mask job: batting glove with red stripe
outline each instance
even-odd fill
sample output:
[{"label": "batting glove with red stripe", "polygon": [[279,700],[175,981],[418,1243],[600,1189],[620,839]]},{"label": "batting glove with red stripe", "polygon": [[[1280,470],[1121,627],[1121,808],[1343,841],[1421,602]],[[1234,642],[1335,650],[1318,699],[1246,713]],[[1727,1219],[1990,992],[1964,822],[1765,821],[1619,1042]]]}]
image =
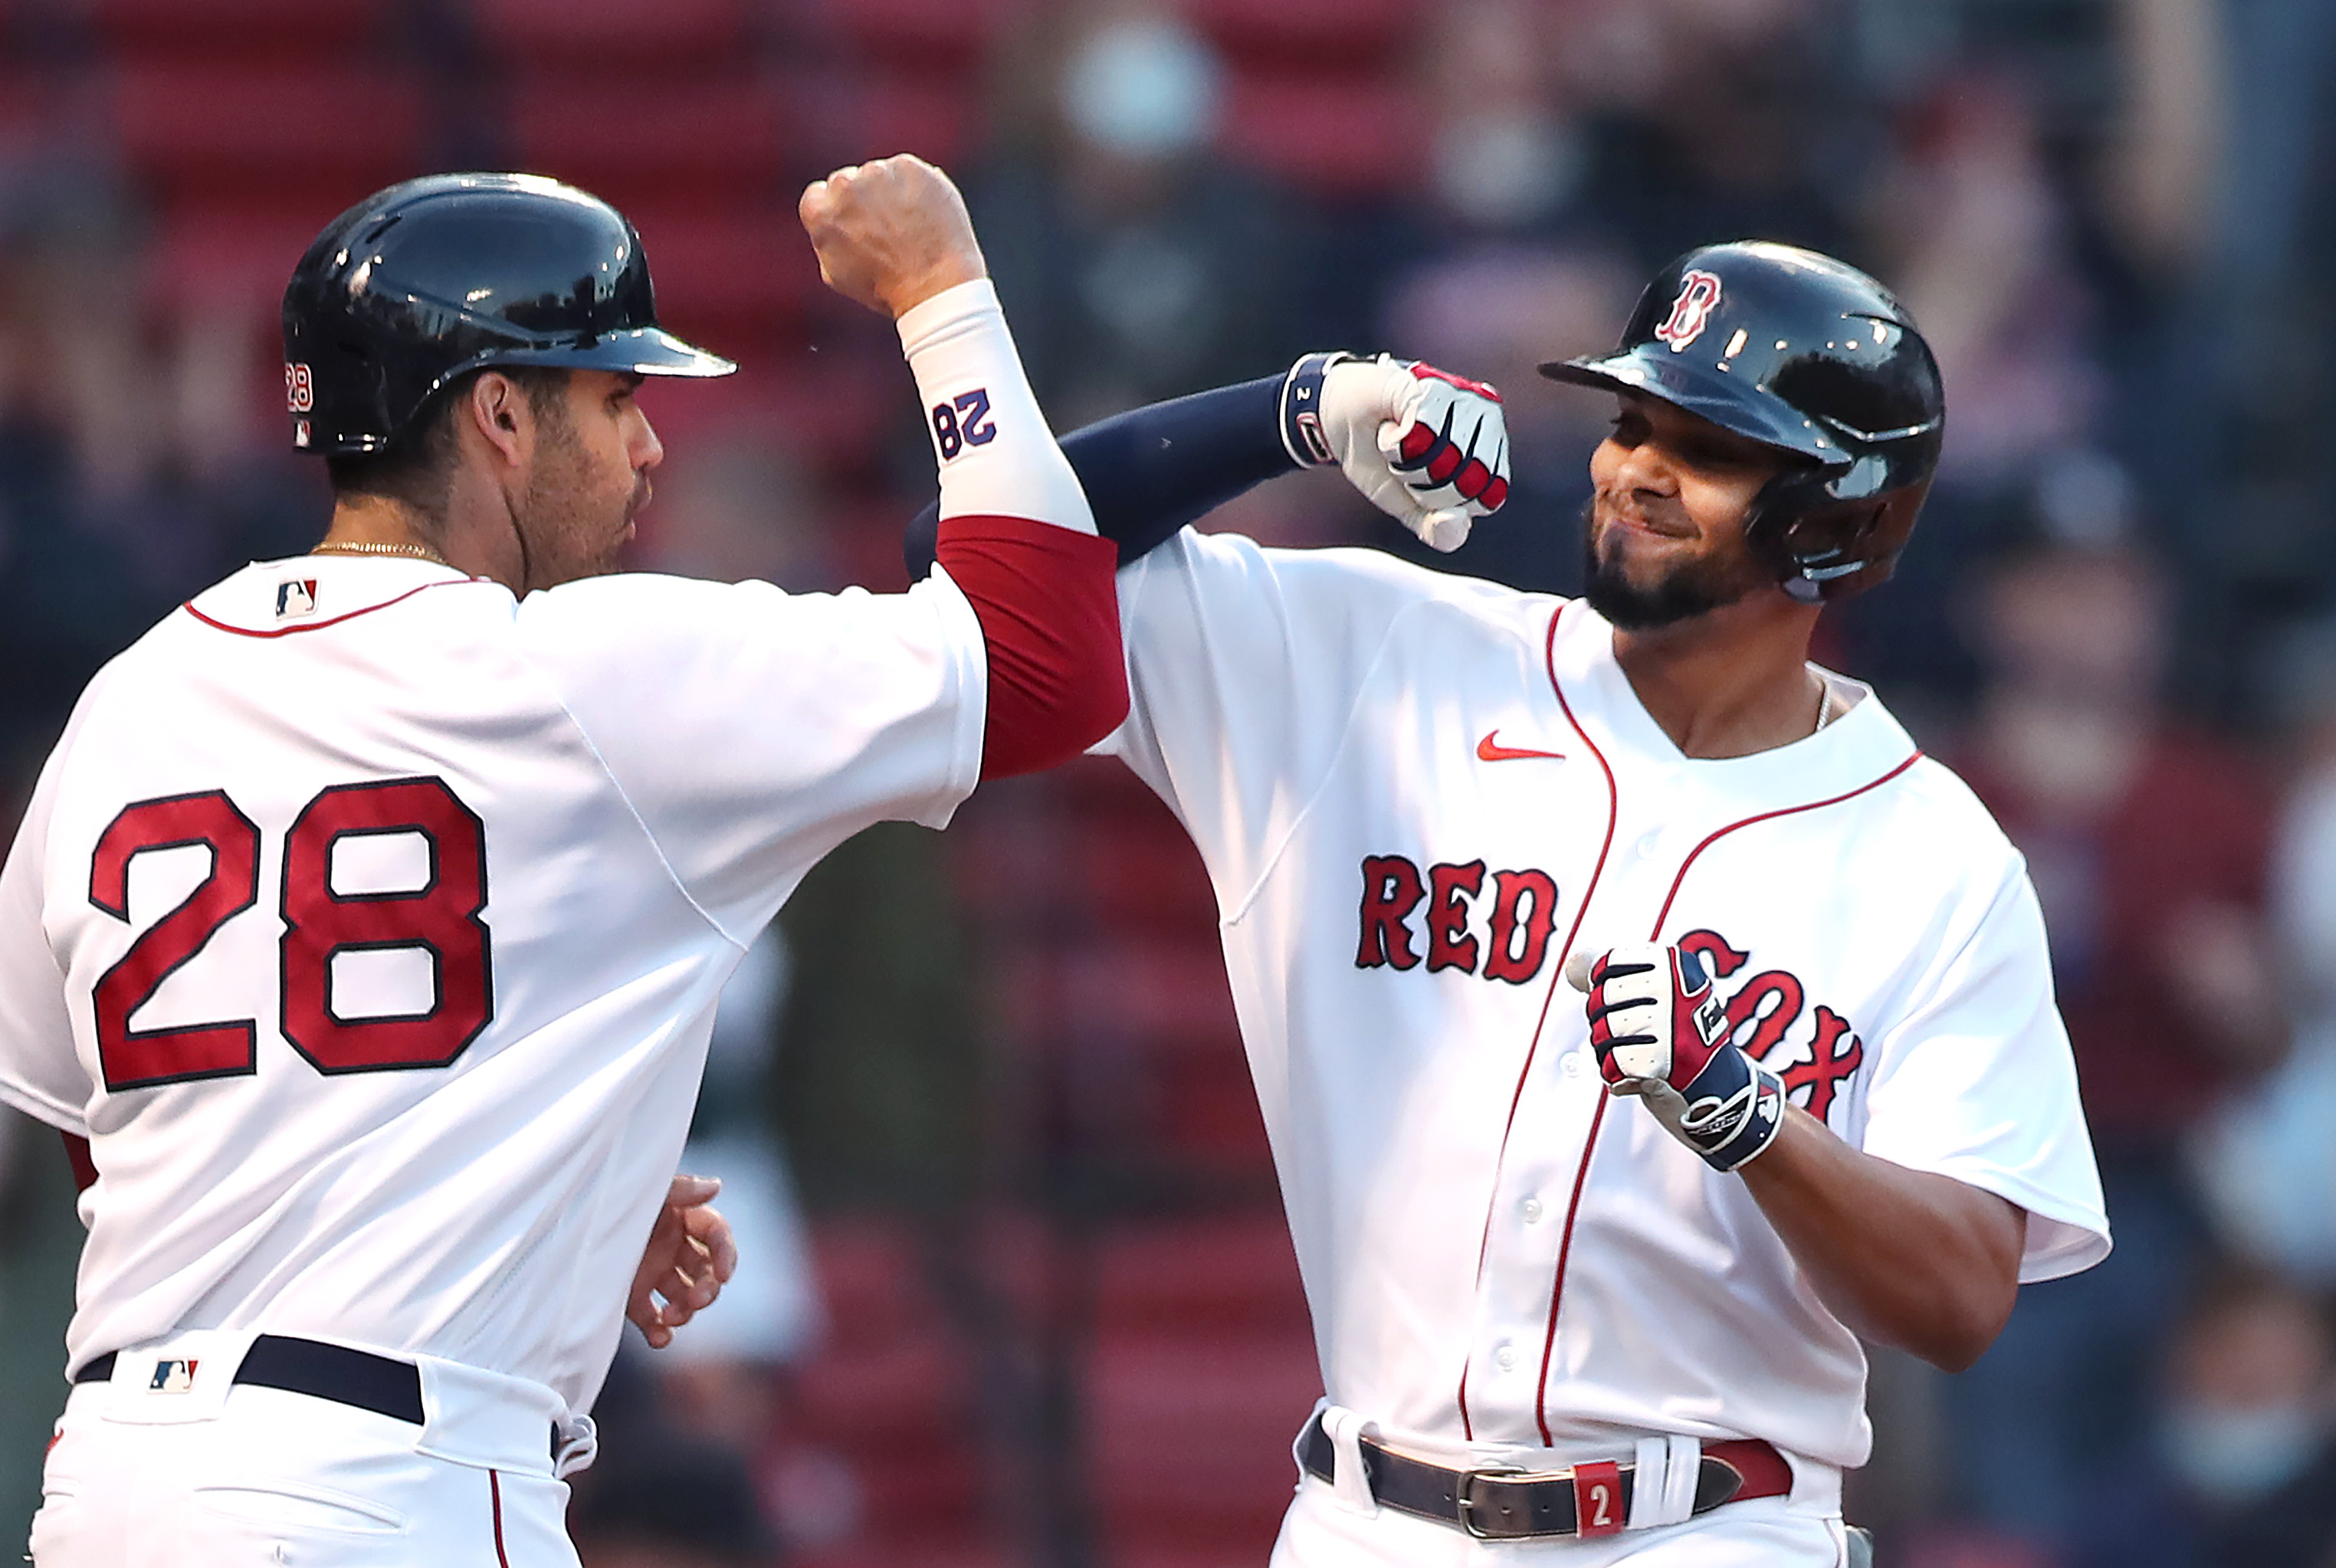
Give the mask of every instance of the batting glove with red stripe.
[{"label": "batting glove with red stripe", "polygon": [[1640,1096],[1663,1125],[1718,1171],[1732,1172],[1765,1150],[1783,1128],[1786,1087],[1778,1076],[1747,1055],[1731,1041],[1732,1027],[1700,955],[1679,948],[1640,942],[1619,947],[1591,961],[1580,952],[1568,963],[1568,979],[1586,992],[1591,1042],[1611,1093]]},{"label": "batting glove with red stripe", "polygon": [[1509,456],[1504,409],[1497,390],[1422,363],[1377,356],[1315,353],[1300,358],[1284,382],[1282,434],[1292,457],[1304,466],[1337,464],[1364,495],[1438,551],[1455,550],[1467,537],[1474,520],[1499,510],[1509,490]]}]

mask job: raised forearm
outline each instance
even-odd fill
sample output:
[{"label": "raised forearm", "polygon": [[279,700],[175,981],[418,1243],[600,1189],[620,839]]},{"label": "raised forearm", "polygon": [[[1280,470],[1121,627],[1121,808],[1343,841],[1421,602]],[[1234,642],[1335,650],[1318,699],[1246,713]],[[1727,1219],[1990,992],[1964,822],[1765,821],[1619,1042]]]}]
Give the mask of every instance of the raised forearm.
[{"label": "raised forearm", "polygon": [[2000,1197],[1943,1175],[1908,1169],[1854,1149],[1806,1113],[1794,1107],[1775,1144],[1739,1172],[1752,1194],[1829,1308],[1864,1338],[1906,1350],[1951,1372],[1970,1366],[1990,1344],[2012,1310],[2025,1232],[2026,1213]]},{"label": "raised forearm", "polygon": [[[1281,439],[1279,406],[1284,375],[1278,375],[1130,411],[1071,432],[1059,443],[1090,504],[1098,533],[1117,545],[1122,564],[1135,560],[1185,526],[1263,482],[1297,469]],[[911,579],[922,577],[932,563],[939,511],[936,502],[911,522],[903,544]]]}]

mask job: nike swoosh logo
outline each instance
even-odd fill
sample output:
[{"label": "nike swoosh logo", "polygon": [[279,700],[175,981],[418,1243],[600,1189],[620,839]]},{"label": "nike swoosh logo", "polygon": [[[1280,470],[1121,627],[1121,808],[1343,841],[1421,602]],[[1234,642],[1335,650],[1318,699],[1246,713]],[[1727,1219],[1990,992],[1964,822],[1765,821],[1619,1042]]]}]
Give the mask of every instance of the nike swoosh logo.
[{"label": "nike swoosh logo", "polygon": [[1505,746],[1496,743],[1496,730],[1487,732],[1478,744],[1475,754],[1479,760],[1489,762],[1533,758],[1564,760],[1564,754],[1552,751]]}]

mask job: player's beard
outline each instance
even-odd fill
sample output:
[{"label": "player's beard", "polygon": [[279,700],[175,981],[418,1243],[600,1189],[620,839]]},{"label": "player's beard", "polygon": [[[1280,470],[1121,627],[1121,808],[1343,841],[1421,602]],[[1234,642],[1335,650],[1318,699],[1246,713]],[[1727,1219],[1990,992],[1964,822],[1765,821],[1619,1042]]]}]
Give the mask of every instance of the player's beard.
[{"label": "player's beard", "polygon": [[521,499],[520,524],[523,547],[529,555],[530,588],[541,588],[616,571],[630,522],[647,501],[649,490],[647,474],[632,474],[632,488],[612,528],[608,521],[613,500],[596,485],[587,447],[561,409],[540,420],[537,458]]},{"label": "player's beard", "polygon": [[1631,581],[1617,551],[1601,551],[1595,494],[1584,505],[1582,519],[1584,560],[1584,597],[1593,609],[1612,626],[1626,630],[1650,630],[1679,624],[1743,599],[1761,584],[1748,577],[1745,560],[1711,555],[1677,565],[1650,584]]}]

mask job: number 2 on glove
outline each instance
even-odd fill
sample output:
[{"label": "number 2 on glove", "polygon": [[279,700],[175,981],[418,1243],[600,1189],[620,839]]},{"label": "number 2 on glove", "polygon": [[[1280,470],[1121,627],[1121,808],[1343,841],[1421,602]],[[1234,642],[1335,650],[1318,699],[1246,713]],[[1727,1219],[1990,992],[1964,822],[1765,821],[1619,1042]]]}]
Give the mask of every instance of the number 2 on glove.
[{"label": "number 2 on glove", "polygon": [[1719,1172],[1732,1172],[1765,1150],[1783,1128],[1785,1086],[1779,1076],[1752,1059],[1732,1042],[1730,1024],[1700,955],[1675,947],[1640,942],[1620,946],[1586,963],[1580,952],[1567,964],[1568,979],[1587,992],[1586,1011],[1601,1074],[1614,1093],[1640,1096],[1665,1128]]}]

